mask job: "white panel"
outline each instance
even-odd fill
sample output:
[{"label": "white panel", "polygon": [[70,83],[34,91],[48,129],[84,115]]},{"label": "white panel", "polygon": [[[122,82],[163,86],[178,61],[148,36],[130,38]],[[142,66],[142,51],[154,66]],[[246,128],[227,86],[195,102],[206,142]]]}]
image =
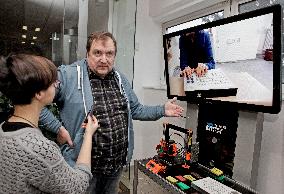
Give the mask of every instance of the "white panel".
[{"label": "white panel", "polygon": [[149,13],[149,14],[155,21],[164,22],[186,15],[211,6],[221,2],[225,2],[228,0],[209,0],[211,1],[205,0],[150,0]]},{"label": "white panel", "polygon": [[215,33],[214,39],[213,37],[214,43],[215,58],[217,62],[224,62],[242,60],[255,59],[257,53],[262,51],[258,51],[263,45],[259,45],[260,39],[264,40],[263,38],[265,35],[266,29],[270,27],[270,24],[272,20],[272,15],[263,16],[254,18],[247,20],[243,20],[236,23],[232,23],[220,26],[213,28]]}]

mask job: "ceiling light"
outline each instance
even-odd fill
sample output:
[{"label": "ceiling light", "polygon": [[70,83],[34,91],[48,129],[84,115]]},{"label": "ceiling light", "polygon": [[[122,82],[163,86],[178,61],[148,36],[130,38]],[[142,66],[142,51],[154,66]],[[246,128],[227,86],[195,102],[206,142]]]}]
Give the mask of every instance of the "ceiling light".
[{"label": "ceiling light", "polygon": [[58,37],[56,32],[55,31],[52,35],[52,39],[55,40],[60,40],[60,38]]},{"label": "ceiling light", "polygon": [[35,28],[35,31],[40,31],[40,28]]},{"label": "ceiling light", "polygon": [[26,38],[26,35],[22,35],[22,38]]},{"label": "ceiling light", "polygon": [[34,45],[34,42],[31,42],[31,45]]},{"label": "ceiling light", "polygon": [[38,38],[34,36],[33,36],[32,40],[33,39],[34,40]]},{"label": "ceiling light", "polygon": [[22,28],[23,30],[27,30],[27,26],[23,26]]},{"label": "ceiling light", "polygon": [[25,42],[23,41],[20,43],[25,44]]}]

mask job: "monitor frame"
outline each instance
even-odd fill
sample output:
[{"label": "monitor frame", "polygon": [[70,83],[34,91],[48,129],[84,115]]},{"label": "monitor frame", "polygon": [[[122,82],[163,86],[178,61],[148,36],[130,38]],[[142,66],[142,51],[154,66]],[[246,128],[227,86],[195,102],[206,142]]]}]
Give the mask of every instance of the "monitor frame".
[{"label": "monitor frame", "polygon": [[[282,10],[281,5],[277,4],[275,5],[256,10],[232,16],[214,21],[192,27],[178,31],[163,35],[164,58],[165,64],[165,69],[167,89],[167,97],[170,99],[177,97],[178,100],[182,101],[186,101],[191,104],[208,103],[219,103],[235,106],[240,110],[246,110],[250,111],[276,114],[280,112],[281,108],[282,98],[282,81],[281,79],[282,75],[281,71],[282,61],[282,50],[281,46],[282,38]],[[167,56],[167,40],[172,37],[178,36],[187,32],[211,28],[235,22],[241,21],[247,19],[271,13],[273,14],[273,82],[272,101],[272,105],[268,106],[250,103],[237,102],[218,100],[213,100],[206,98],[200,97],[172,95],[170,93],[169,72],[169,68]]]}]

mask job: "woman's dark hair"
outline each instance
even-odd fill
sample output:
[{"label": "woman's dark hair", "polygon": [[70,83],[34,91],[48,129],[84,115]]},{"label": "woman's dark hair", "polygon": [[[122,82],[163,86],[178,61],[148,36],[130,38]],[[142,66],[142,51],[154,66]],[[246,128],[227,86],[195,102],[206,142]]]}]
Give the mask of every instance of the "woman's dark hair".
[{"label": "woman's dark hair", "polygon": [[55,65],[49,60],[43,57],[27,54],[13,54],[4,59],[1,60],[0,65],[0,91],[7,97],[11,100],[14,105],[21,105],[30,104],[32,99],[35,95],[37,93],[48,88],[51,84],[55,82],[57,78],[57,69]]}]

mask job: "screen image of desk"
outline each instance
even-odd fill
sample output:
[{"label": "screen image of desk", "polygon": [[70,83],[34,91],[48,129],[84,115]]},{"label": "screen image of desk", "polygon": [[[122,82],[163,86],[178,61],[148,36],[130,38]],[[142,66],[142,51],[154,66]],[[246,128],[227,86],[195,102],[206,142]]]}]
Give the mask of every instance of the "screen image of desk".
[{"label": "screen image of desk", "polygon": [[[234,96],[216,97],[212,98],[208,98],[208,99],[213,100],[225,101],[246,103],[247,104],[252,104],[270,106],[272,105],[272,98],[273,92],[267,88],[264,84],[259,81],[249,73],[247,72],[239,72],[229,73],[225,71],[226,74],[234,84],[237,89],[237,94]],[[171,91],[170,91],[172,95],[185,96],[186,96],[184,89],[184,79],[180,77],[170,77],[169,80],[173,87],[171,87]]]}]

